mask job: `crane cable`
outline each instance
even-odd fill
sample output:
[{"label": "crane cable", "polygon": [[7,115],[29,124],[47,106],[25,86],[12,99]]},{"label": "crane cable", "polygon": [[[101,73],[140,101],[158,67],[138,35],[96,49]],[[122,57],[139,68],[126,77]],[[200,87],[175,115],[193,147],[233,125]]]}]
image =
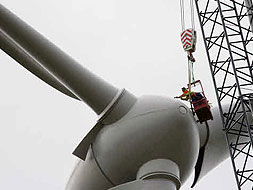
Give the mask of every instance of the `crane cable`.
[{"label": "crane cable", "polygon": [[184,0],[180,0],[180,4],[181,16],[181,21],[182,33],[185,29],[185,25],[184,16]]},{"label": "crane cable", "polygon": [[191,92],[191,83],[195,83],[194,71],[193,67],[194,69],[193,64],[195,63],[190,60],[188,60],[188,74],[189,88],[189,92]]},{"label": "crane cable", "polygon": [[[182,33],[185,29],[185,14],[184,1],[186,0],[180,0],[180,4],[181,16],[181,21]],[[195,30],[195,26],[194,13],[194,5],[193,1],[195,0],[190,0],[190,4],[191,16],[191,25],[193,30]]]},{"label": "crane cable", "polygon": [[[193,0],[190,0],[191,15],[191,20],[192,28],[195,32],[195,28],[194,13],[194,5]],[[194,72],[193,65],[194,62],[190,60],[189,60],[191,63],[192,79],[192,80],[195,84]]]},{"label": "crane cable", "polygon": [[194,83],[195,83],[194,71],[193,66],[194,62],[193,62],[189,60],[188,61],[188,82],[189,86],[188,87],[190,93],[191,91],[191,84]]},{"label": "crane cable", "polygon": [[195,30],[195,26],[194,15],[194,7],[193,0],[190,0],[191,16],[192,29]]},{"label": "crane cable", "polygon": [[[192,81],[195,82],[193,66],[194,61],[191,59],[190,58],[191,54],[188,50],[187,52],[188,62],[188,82],[189,86],[188,87],[190,93],[191,91],[191,85]],[[184,1],[186,0],[180,0],[180,4],[181,18],[181,22],[182,32],[186,31],[185,30],[185,12]],[[195,27],[194,14],[194,9],[193,0],[190,0],[191,19],[191,26],[193,31],[195,31]]]}]

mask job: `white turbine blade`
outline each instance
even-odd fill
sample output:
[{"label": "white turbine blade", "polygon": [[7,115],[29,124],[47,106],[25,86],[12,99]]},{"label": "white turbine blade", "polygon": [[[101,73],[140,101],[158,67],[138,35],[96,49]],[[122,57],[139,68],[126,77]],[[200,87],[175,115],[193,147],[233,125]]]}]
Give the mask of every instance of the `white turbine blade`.
[{"label": "white turbine blade", "polygon": [[32,73],[42,80],[56,89],[69,96],[73,98],[78,99],[74,94],[61,83],[52,75],[35,60],[29,53],[24,50],[17,44],[13,41],[1,30],[0,31],[0,42],[1,40],[0,47],[1,49],[15,60]]},{"label": "white turbine blade", "polygon": [[[102,112],[111,101],[118,91],[118,89],[96,76],[86,69],[84,68],[69,56],[24,22],[0,4],[0,32],[7,35],[9,39],[10,39],[17,44],[51,74],[55,77],[67,88],[77,97],[82,100],[86,103],[98,114]],[[10,48],[11,46],[1,47],[6,49],[8,47]],[[0,44],[5,43],[1,39]],[[15,53],[11,56],[15,57]]]}]

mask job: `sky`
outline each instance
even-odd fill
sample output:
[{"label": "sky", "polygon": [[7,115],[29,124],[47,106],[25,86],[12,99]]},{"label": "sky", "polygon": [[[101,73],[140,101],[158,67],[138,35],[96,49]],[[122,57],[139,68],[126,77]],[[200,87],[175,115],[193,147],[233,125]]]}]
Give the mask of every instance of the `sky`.
[{"label": "sky", "polygon": [[[65,0],[41,1],[25,0],[21,1],[13,0],[1,0],[1,3],[29,24],[81,64],[105,80],[119,88],[125,88],[137,96],[151,94],[174,97],[181,93],[181,87],[187,85],[187,58],[180,41],[181,26],[179,1],[157,0],[79,0],[69,1]],[[30,73],[0,50],[0,179],[0,189],[53,190],[60,190],[64,188],[76,162],[77,158],[71,154],[81,140],[96,122],[97,116],[87,105],[64,95],[51,87]],[[230,160],[228,159],[199,182],[193,190],[210,189],[222,190],[226,189],[236,190],[235,181],[231,166]],[[198,33],[197,48],[195,54],[196,62],[194,66],[195,78],[200,79],[203,83],[207,97],[216,107],[216,98],[197,19],[195,24]],[[185,190],[189,189],[194,176],[180,189]],[[186,26],[191,27],[190,22],[186,20]]]}]

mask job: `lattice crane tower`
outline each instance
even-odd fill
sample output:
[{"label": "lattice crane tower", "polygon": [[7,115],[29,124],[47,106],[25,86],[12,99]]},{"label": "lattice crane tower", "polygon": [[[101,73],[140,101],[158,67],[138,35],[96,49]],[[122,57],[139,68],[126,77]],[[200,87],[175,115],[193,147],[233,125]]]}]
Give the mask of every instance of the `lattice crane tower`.
[{"label": "lattice crane tower", "polygon": [[[223,129],[225,132],[236,180],[239,190],[248,190],[252,188],[253,184],[253,154],[252,147],[253,139],[252,135],[253,128],[249,117],[252,113],[253,93],[253,86],[252,63],[253,58],[252,17],[252,13],[253,9],[251,0],[195,0],[196,6],[208,59],[213,79],[223,124]],[[229,103],[229,109],[223,108],[224,103]],[[234,127],[240,123],[240,127]]]}]

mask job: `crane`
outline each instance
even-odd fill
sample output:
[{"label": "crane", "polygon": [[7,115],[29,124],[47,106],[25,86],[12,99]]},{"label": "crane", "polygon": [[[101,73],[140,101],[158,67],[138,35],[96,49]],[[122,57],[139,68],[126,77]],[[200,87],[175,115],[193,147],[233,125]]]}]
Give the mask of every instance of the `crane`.
[{"label": "crane", "polygon": [[[253,43],[252,30],[252,13],[253,9],[251,0],[207,0],[205,1],[195,0],[196,7],[208,60],[218,101],[220,113],[228,147],[237,184],[239,190],[248,190],[253,188],[253,149],[253,128],[250,116],[253,112],[253,77],[252,73],[253,55],[252,47]],[[224,103],[228,103],[230,107],[224,108]],[[240,127],[235,127],[238,123]]]}]

